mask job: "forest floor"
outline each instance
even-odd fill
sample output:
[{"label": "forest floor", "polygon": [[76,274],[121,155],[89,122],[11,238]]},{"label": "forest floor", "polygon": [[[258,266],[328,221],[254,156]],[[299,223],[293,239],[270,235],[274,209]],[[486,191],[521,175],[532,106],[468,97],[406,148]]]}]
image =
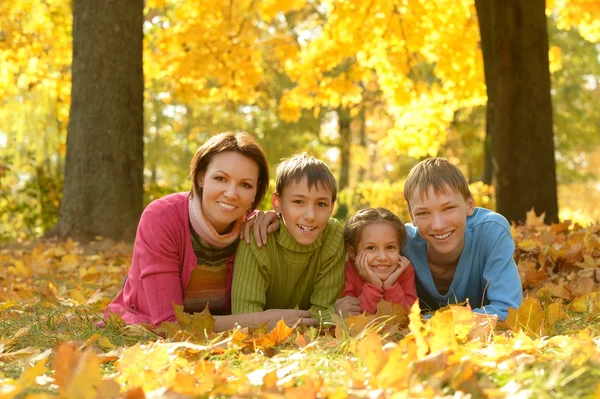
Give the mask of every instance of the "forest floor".
[{"label": "forest floor", "polygon": [[363,315],[319,328],[288,327],[281,323],[275,328],[238,329],[219,334],[210,331],[212,318],[206,313],[189,316],[178,311],[180,321],[155,330],[140,326],[127,326],[117,317],[110,319],[104,329],[96,326],[107,303],[119,292],[131,260],[131,246],[102,239],[83,245],[73,241],[43,241],[4,246],[0,251],[0,398],[49,398],[58,395],[68,398],[136,398],[253,397],[328,398],[363,397],[473,397],[600,398],[600,294],[596,293],[600,279],[600,225],[585,227],[565,223],[548,226],[531,212],[525,225],[512,227],[517,249],[515,254],[526,298],[521,309],[511,311],[506,322],[475,315],[465,306],[451,306],[436,312],[430,319],[424,319],[416,305],[409,313],[383,302],[375,315]]}]

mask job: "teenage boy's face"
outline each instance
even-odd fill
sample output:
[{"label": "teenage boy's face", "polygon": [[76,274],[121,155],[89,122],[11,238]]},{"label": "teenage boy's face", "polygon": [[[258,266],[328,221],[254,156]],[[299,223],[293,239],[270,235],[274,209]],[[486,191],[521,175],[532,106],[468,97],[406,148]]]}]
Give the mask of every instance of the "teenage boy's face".
[{"label": "teenage boy's face", "polygon": [[428,258],[432,261],[452,262],[459,259],[464,247],[464,240],[467,216],[473,215],[474,209],[474,202],[472,198],[465,199],[462,194],[448,186],[438,195],[431,186],[422,196],[420,191],[413,193],[410,199],[411,218],[417,227],[421,236],[427,243]]},{"label": "teenage boy's face", "polygon": [[293,181],[285,187],[281,195],[273,194],[272,199],[273,209],[281,214],[284,223],[290,233],[296,241],[302,245],[312,245],[326,227],[329,219],[333,211],[334,204],[332,200],[332,191],[319,183],[309,189],[306,177],[298,181]]}]

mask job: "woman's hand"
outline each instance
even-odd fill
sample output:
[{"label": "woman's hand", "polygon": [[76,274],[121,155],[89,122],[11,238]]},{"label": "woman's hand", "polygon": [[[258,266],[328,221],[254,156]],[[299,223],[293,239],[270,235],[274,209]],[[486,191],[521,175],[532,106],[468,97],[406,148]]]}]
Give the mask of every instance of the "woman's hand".
[{"label": "woman's hand", "polygon": [[287,326],[292,327],[298,324],[302,324],[306,326],[313,326],[318,324],[318,322],[314,317],[313,319],[310,311],[290,309],[270,309],[265,311],[256,313],[255,319],[257,325],[267,322],[268,328],[274,328],[279,321],[283,319],[283,320]]},{"label": "woman's hand", "polygon": [[347,296],[339,299],[335,302],[334,309],[335,309],[335,313],[339,315],[343,318],[347,318],[349,316],[357,316],[361,314],[361,308],[359,299],[351,296]]},{"label": "woman's hand", "polygon": [[240,239],[245,240],[247,244],[250,244],[251,237],[250,230],[252,229],[257,247],[262,247],[267,241],[267,235],[279,229],[280,224],[276,211],[257,211],[250,219],[246,220],[241,229],[240,235]]},{"label": "woman's hand", "polygon": [[410,265],[410,261],[405,257],[401,256],[398,262],[399,266],[394,272],[389,275],[387,279],[383,283],[383,288],[391,288],[397,281],[402,274],[408,267]]},{"label": "woman's hand", "polygon": [[383,283],[380,278],[376,276],[372,269],[368,265],[367,256],[365,251],[361,251],[356,258],[355,262],[356,268],[361,278],[367,282],[378,287],[382,287]]}]

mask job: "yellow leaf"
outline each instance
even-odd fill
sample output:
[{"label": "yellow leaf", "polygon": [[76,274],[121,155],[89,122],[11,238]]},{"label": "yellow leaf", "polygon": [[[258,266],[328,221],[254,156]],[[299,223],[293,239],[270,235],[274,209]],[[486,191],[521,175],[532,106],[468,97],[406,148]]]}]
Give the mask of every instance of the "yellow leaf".
[{"label": "yellow leaf", "polygon": [[87,299],[79,290],[75,289],[71,290],[70,289],[69,294],[70,298],[74,300],[75,302],[79,304],[83,304],[87,303]]},{"label": "yellow leaf", "polygon": [[273,370],[265,375],[263,379],[263,385],[265,389],[271,389],[276,388],[278,380],[277,374],[277,370]]},{"label": "yellow leaf", "polygon": [[600,310],[600,295],[598,295],[598,292],[591,292],[591,293],[575,298],[569,306],[569,310],[578,313],[591,313]]},{"label": "yellow leaf", "polygon": [[358,358],[362,360],[363,364],[367,367],[367,369],[373,377],[377,375],[385,363],[387,355],[382,349],[382,343],[380,335],[375,332],[370,332],[364,339],[360,340],[356,343],[356,350]]},{"label": "yellow leaf", "polygon": [[549,329],[553,328],[554,324],[558,321],[564,319],[568,317],[568,315],[564,309],[562,304],[559,302],[555,302],[550,304],[547,308],[546,313],[546,328]]},{"label": "yellow leaf", "polygon": [[357,316],[348,316],[347,324],[350,329],[350,334],[355,335],[359,334],[368,324],[374,317],[369,318],[366,314],[367,313],[363,313]]},{"label": "yellow leaf", "polygon": [[74,270],[79,264],[79,258],[77,255],[73,254],[68,254],[62,257],[62,270],[69,271]]},{"label": "yellow leaf", "polygon": [[423,324],[421,320],[419,302],[415,301],[413,305],[409,314],[409,328],[413,335],[415,340],[416,350],[416,355],[418,359],[423,358],[427,353],[429,349],[427,344],[424,338],[423,331]]},{"label": "yellow leaf", "polygon": [[203,311],[199,313],[195,313],[191,316],[184,311],[183,305],[173,304],[174,311],[177,318],[181,325],[186,327],[195,332],[201,334],[207,334],[213,331],[215,320],[210,313],[209,309],[207,304]]},{"label": "yellow leaf", "polygon": [[576,265],[584,269],[589,269],[600,268],[600,259],[595,259],[591,256],[587,255],[583,254],[584,262],[580,262],[576,263]]},{"label": "yellow leaf", "polygon": [[446,311],[442,312],[436,312],[429,321],[428,326],[428,342],[431,353],[448,349],[455,349],[457,346],[457,342],[455,334],[453,312],[451,311]]},{"label": "yellow leaf", "polygon": [[37,377],[45,373],[47,369],[46,366],[46,359],[40,360],[32,367],[23,372],[18,382],[21,389],[27,389],[33,387],[34,384]]},{"label": "yellow leaf", "polygon": [[506,323],[512,330],[522,329],[526,332],[538,336],[543,335],[544,312],[539,301],[534,298],[530,297],[523,300],[521,307],[517,310],[509,307]]},{"label": "yellow leaf", "polygon": [[108,338],[103,336],[97,339],[96,343],[104,349],[116,349],[117,347],[116,345],[112,344]]}]

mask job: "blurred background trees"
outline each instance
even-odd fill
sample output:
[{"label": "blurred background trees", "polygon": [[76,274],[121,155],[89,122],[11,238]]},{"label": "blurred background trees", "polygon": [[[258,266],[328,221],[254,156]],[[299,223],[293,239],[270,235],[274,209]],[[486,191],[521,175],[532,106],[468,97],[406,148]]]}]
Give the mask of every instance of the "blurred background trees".
[{"label": "blurred background trees", "polygon": [[[416,0],[390,1],[293,0],[288,2],[148,0],[144,12],[144,203],[173,191],[189,189],[188,166],[195,149],[209,136],[224,130],[245,129],[257,136],[266,151],[271,165],[298,151],[308,151],[326,160],[339,178],[341,193],[336,215],[341,218],[368,204],[388,207],[406,218],[402,192],[403,182],[410,167],[426,156],[445,156],[458,164],[471,182],[478,205],[495,207],[495,192],[487,183],[494,183],[493,141],[486,138],[486,87],[478,16],[474,0],[425,2]],[[57,222],[63,189],[67,130],[71,97],[72,19],[71,2],[65,0],[0,2],[0,238],[13,240],[42,235]],[[600,199],[600,107],[600,3],[582,0],[557,0],[545,3],[548,48],[559,216],[586,223],[600,218],[596,205]],[[540,155],[537,151],[527,155],[530,163],[521,163],[519,173],[525,173]]]}]

